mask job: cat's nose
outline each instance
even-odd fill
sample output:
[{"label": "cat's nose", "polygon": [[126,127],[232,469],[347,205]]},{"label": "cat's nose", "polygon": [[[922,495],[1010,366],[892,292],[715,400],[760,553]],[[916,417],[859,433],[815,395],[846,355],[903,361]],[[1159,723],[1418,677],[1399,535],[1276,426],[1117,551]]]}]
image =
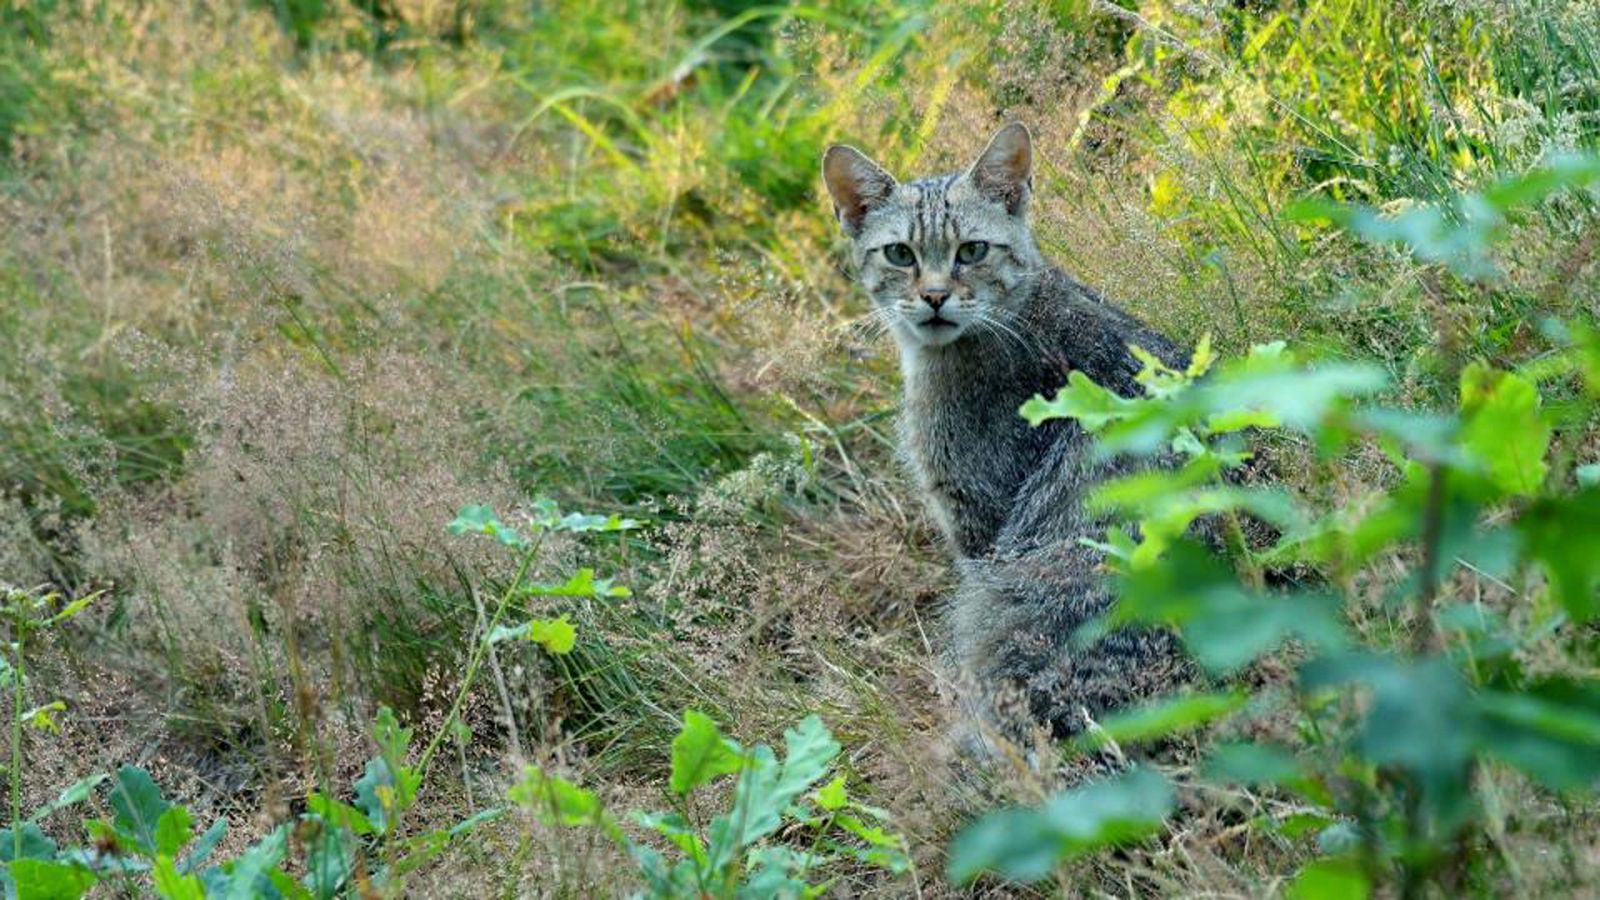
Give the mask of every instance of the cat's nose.
[{"label": "cat's nose", "polygon": [[921,289],[920,295],[922,300],[931,307],[934,312],[938,312],[950,295],[949,288],[940,288],[926,287]]}]

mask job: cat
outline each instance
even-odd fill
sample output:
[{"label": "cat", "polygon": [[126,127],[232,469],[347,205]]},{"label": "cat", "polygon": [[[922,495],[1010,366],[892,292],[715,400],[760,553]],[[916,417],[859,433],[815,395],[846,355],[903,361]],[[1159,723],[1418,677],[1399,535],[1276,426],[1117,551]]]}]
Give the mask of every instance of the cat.
[{"label": "cat", "polygon": [[966,686],[961,704],[1007,738],[1022,739],[1041,723],[1057,736],[1075,735],[1104,714],[1180,684],[1189,669],[1173,634],[1159,629],[1116,629],[1083,646],[1073,633],[1109,608],[1112,598],[1101,553],[1079,539],[1102,539],[1108,521],[1087,509],[1084,498],[1096,485],[1141,466],[1129,458],[1099,458],[1078,423],[1060,419],[1032,428],[1017,411],[1034,394],[1053,395],[1074,369],[1123,396],[1139,395],[1140,361],[1128,350],[1131,343],[1180,368],[1187,357],[1174,343],[1075,280],[1043,256],[1032,234],[1028,215],[1032,192],[1033,141],[1024,124],[1001,127],[968,170],[901,183],[859,150],[836,144],[823,155],[823,174],[841,229],[850,240],[854,274],[899,347],[904,394],[899,424],[900,452],[955,563],[960,582],[947,611],[951,661]]}]

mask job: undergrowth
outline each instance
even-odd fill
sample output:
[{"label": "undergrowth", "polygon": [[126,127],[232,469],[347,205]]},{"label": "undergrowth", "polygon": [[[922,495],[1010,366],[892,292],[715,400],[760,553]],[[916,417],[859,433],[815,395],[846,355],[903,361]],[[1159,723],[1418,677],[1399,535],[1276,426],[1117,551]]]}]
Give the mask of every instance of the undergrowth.
[{"label": "undergrowth", "polygon": [[[1600,145],[1600,13],[1589,0],[889,3],[288,2],[73,3],[33,0],[0,9],[0,580],[7,584],[8,883],[179,896],[298,892],[449,896],[832,891],[841,895],[1128,894],[1592,893],[1594,885],[1592,569],[1593,346],[1600,292],[1595,187],[1580,176]],[[1031,754],[1043,764],[975,767],[955,753],[939,616],[948,568],[894,462],[895,354],[863,322],[816,174],[823,146],[849,140],[908,174],[959,166],[1002,119],[1036,132],[1035,225],[1043,248],[1079,277],[1181,341],[1216,351],[1211,374],[1151,371],[1152,401],[1060,409],[1113,439],[1132,420],[1190,456],[1179,483],[1129,485],[1102,500],[1141,524],[1139,540],[1104,536],[1128,616],[1176,624],[1218,680],[1200,692],[1100,724],[1098,743]],[[1195,515],[1238,519],[1231,557],[1214,561],[1182,536]],[[719,760],[690,790],[678,775],[687,741]],[[730,837],[728,813],[760,806],[763,826]],[[1271,378],[1278,393],[1227,394],[1216,384]],[[1117,756],[1143,764],[1107,781],[1093,771]],[[1245,433],[1198,420],[1232,410]],[[1258,547],[1256,518],[1283,538]]]}]

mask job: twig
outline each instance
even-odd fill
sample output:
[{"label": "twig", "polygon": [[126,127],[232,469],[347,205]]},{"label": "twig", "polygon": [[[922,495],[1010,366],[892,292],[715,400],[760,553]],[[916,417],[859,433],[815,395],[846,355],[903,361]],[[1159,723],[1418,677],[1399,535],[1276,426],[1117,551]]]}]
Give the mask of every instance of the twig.
[{"label": "twig", "polygon": [[431,739],[418,761],[416,771],[420,779],[425,777],[427,767],[449,727],[456,720],[490,647],[489,636],[500,622],[542,546],[544,535],[543,531],[524,555],[511,581],[502,593],[496,608],[487,625],[487,630],[478,642],[471,657],[456,696],[440,728]]},{"label": "twig", "polygon": [[1440,585],[1442,562],[1440,558],[1444,513],[1444,485],[1445,475],[1442,463],[1435,461],[1429,463],[1429,483],[1424,514],[1422,541],[1423,545],[1423,561],[1419,572],[1420,586],[1417,603],[1420,620],[1413,634],[1414,651],[1420,655],[1432,651],[1435,642],[1432,615],[1432,606]]},{"label": "twig", "polygon": [[[509,692],[502,669],[498,661],[497,651],[490,645],[488,652],[488,661],[503,708],[512,749],[516,759],[520,760],[524,757],[519,730],[515,718],[514,708],[509,697]],[[485,635],[489,634],[489,626],[484,624],[484,611],[480,593],[475,585],[471,590],[479,625]]]}]

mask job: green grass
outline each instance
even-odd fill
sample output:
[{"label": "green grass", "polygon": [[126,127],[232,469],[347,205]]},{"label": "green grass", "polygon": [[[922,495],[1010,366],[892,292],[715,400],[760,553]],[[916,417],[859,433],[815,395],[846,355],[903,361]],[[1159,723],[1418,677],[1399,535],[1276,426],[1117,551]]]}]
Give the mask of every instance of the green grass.
[{"label": "green grass", "polygon": [[[486,681],[467,698],[472,752],[446,753],[426,788],[455,804],[505,787],[520,759],[557,760],[625,797],[663,791],[665,753],[684,707],[704,710],[742,742],[769,741],[808,711],[819,711],[844,743],[864,800],[890,809],[931,873],[961,815],[991,802],[949,767],[920,762],[949,724],[934,671],[945,566],[892,454],[893,347],[864,340],[816,165],[827,142],[851,140],[905,174],[960,167],[1003,118],[1027,120],[1039,140],[1036,221],[1042,244],[1081,277],[1186,342],[1209,332],[1227,352],[1282,337],[1310,356],[1376,359],[1406,400],[1454,402],[1451,353],[1512,370],[1541,358],[1541,318],[1591,319],[1600,300],[1594,194],[1569,196],[1518,216],[1500,257],[1506,276],[1485,285],[1439,275],[1401,252],[1283,216],[1285,205],[1308,194],[1381,205],[1433,200],[1528,168],[1549,151],[1600,147],[1600,24],[1582,2],[1424,5],[1368,0],[1202,5],[1076,1],[946,5],[851,0],[784,6],[715,2],[373,4],[329,1],[161,6],[32,3],[0,13],[0,546],[0,581],[110,595],[40,653],[35,691],[68,699],[63,738],[29,735],[28,797],[43,802],[78,772],[110,770],[136,751],[252,775],[230,792],[196,786],[184,802],[220,804],[243,833],[256,813],[328,780],[316,757],[345,772],[368,758],[367,721],[382,702],[426,735],[439,721],[475,638],[480,600],[512,575],[503,558],[443,534],[456,508],[486,502],[505,513],[535,497],[652,520],[646,532],[609,542],[556,542],[538,559],[542,579],[589,564],[633,587],[635,600],[571,610],[585,640],[556,661],[529,645],[497,659],[513,711]],[[1140,884],[1264,894],[1310,852],[1303,843],[1214,850],[1233,813],[1216,812],[1168,841],[1193,859]],[[620,889],[538,861],[545,832],[507,821],[484,839],[522,864],[494,875],[505,893]],[[1356,461],[1330,493],[1391,478],[1381,461]],[[1023,773],[982,791],[1025,800],[1048,787]],[[495,866],[466,856],[438,863],[439,878]],[[851,886],[893,894],[904,888],[863,870]],[[1593,462],[1593,432],[1577,428],[1573,454]]]}]

